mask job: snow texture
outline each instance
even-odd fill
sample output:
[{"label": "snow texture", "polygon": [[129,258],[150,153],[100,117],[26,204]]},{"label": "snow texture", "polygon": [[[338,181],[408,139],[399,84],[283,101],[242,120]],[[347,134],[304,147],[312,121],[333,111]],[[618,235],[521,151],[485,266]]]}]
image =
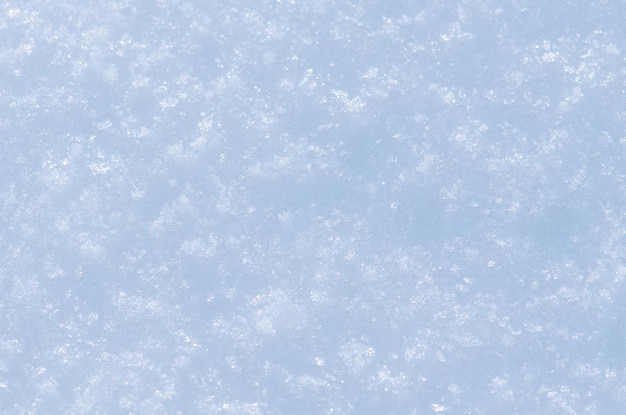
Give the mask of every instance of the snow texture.
[{"label": "snow texture", "polygon": [[0,7],[0,414],[391,414],[626,414],[626,8],[623,1],[526,1],[290,0],[28,1],[7,0]]}]

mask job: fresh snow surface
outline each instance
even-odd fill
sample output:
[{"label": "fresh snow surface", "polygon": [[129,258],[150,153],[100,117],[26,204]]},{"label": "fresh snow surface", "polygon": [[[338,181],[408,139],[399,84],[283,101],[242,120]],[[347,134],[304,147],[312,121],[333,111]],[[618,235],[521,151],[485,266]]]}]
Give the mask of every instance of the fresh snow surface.
[{"label": "fresh snow surface", "polygon": [[0,7],[0,414],[248,414],[252,415],[585,414],[625,414],[626,407],[626,9],[623,1],[511,1],[169,0],[151,1],[7,0]]}]

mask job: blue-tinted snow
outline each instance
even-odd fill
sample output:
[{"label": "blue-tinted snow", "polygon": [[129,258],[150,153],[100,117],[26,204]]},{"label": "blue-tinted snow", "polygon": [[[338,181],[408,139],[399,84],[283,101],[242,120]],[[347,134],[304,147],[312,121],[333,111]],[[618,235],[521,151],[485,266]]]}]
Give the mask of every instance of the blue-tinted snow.
[{"label": "blue-tinted snow", "polygon": [[0,413],[412,414],[433,413],[605,414],[626,412],[625,213],[626,135],[624,9],[620,2],[528,2],[240,1],[81,2],[7,1],[0,8],[0,173]]}]

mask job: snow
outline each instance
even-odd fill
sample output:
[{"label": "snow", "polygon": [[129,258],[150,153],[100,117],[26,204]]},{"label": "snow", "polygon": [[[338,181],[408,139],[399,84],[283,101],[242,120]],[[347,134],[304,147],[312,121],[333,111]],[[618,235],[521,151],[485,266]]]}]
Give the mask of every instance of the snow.
[{"label": "snow", "polygon": [[368,1],[162,1],[149,4],[122,0],[102,5],[68,1],[7,2],[0,10],[1,67],[0,121],[0,413],[420,414],[424,413],[597,414],[626,412],[625,260],[626,244],[626,102],[624,95],[624,12],[619,4],[600,2],[590,4],[462,1],[424,3]]}]

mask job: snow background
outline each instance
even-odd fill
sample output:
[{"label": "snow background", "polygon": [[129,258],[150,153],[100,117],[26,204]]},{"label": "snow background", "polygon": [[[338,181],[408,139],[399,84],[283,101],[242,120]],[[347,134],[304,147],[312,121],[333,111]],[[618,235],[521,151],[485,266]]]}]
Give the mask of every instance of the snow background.
[{"label": "snow background", "polygon": [[102,2],[9,0],[0,7],[0,210],[0,412],[41,414],[178,413],[235,414],[620,414],[626,412],[626,159],[625,5],[623,1],[561,2],[313,0]]}]

